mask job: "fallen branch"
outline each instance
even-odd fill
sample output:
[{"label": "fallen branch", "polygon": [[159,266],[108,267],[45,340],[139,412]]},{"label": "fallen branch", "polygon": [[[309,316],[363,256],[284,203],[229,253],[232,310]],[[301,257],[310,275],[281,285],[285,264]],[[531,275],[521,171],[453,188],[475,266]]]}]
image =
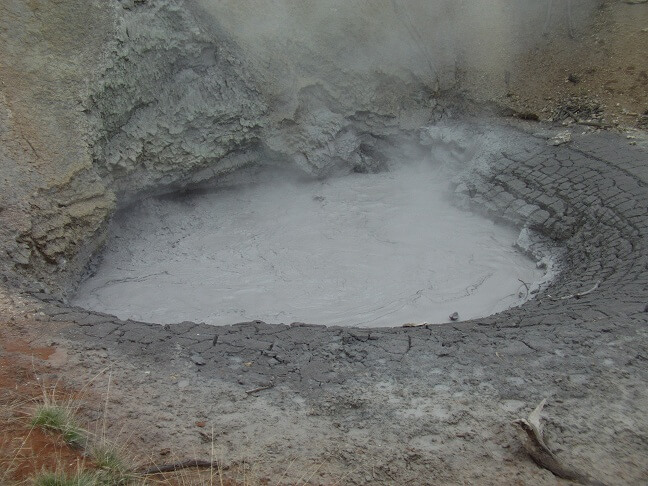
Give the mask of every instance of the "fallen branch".
[{"label": "fallen branch", "polygon": [[555,454],[549,449],[544,440],[543,428],[540,420],[542,410],[546,403],[546,399],[543,399],[533,412],[529,415],[527,419],[516,419],[512,423],[516,428],[525,450],[537,465],[551,472],[555,475],[561,478],[577,482],[581,484],[593,486],[605,486],[604,483],[591,479],[589,476],[561,463]]},{"label": "fallen branch", "polygon": [[149,468],[135,471],[136,474],[143,475],[149,475],[176,471],[188,468],[213,468],[218,469],[220,467],[216,461],[212,461],[192,459],[181,462],[154,466]]},{"label": "fallen branch", "polygon": [[245,393],[249,395],[250,394],[273,388],[275,386],[274,383],[270,383],[269,385],[259,387],[251,390],[247,390]]},{"label": "fallen branch", "polygon": [[568,116],[572,118],[575,123],[581,125],[594,127],[602,129],[612,128],[612,125],[605,124],[601,121],[591,121],[583,120],[576,114],[572,111],[564,107],[564,110]]},{"label": "fallen branch", "polygon": [[575,298],[578,299],[593,292],[598,289],[599,286],[601,282],[597,281],[593,287],[586,291],[573,294],[557,298],[550,296],[547,296],[553,300],[566,300],[571,298]]},{"label": "fallen branch", "polygon": [[522,283],[524,286],[526,290],[526,294],[525,299],[528,298],[529,294],[530,291],[529,286],[527,283],[520,279],[517,280]]},{"label": "fallen branch", "polygon": [[578,120],[574,123],[581,125],[593,127],[602,129],[606,129],[613,128],[613,125],[607,124],[601,123],[603,122],[587,121]]}]

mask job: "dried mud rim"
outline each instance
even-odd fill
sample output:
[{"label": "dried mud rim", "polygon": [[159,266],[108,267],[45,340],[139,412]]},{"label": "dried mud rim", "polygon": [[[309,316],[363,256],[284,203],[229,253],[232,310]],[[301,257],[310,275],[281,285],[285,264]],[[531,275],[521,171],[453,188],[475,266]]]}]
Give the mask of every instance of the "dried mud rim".
[{"label": "dried mud rim", "polygon": [[[520,131],[526,142],[514,153],[504,153],[490,170],[478,175],[463,191],[473,205],[507,221],[525,221],[529,227],[562,243],[567,249],[566,268],[550,288],[522,306],[485,318],[439,326],[368,329],[329,327],[297,323],[287,326],[257,321],[219,327],[190,322],[166,326],[129,320],[45,301],[42,319],[77,323],[66,331],[67,338],[97,343],[148,363],[163,363],[179,352],[202,373],[253,389],[281,383],[311,390],[323,385],[343,383],[349,375],[368,367],[386,373],[396,373],[408,357],[410,372],[418,356],[429,358],[462,357],[469,350],[470,358],[497,373],[498,363],[491,361],[502,354],[525,357],[547,353],[569,354],[569,350],[602,346],[623,335],[632,336],[648,322],[648,252],[646,246],[648,227],[648,167],[644,150],[629,146],[621,136],[607,132],[577,136],[569,146],[549,146],[545,140]],[[572,370],[587,372],[600,365],[600,356],[589,359],[582,352],[568,362]],[[245,373],[231,362],[251,364]]]}]

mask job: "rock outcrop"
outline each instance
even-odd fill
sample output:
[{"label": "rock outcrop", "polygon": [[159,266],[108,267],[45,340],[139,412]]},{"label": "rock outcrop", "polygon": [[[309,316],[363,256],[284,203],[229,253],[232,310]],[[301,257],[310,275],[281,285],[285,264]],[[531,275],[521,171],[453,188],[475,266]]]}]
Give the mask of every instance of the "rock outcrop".
[{"label": "rock outcrop", "polygon": [[87,138],[90,127],[84,111],[84,102],[89,96],[89,79],[95,74],[95,64],[102,54],[102,47],[111,37],[112,13],[105,3],[77,0],[58,2],[27,2],[19,0],[9,0],[0,6],[0,168],[2,175],[0,194],[0,262],[3,278],[13,285],[21,284],[53,291],[61,290],[61,283],[77,277],[89,257],[101,243],[107,220],[115,205],[114,195],[96,172]]},{"label": "rock outcrop", "polygon": [[417,140],[416,129],[428,120],[436,101],[426,81],[407,71],[402,74],[346,72],[332,61],[332,52],[305,47],[304,58],[311,59],[289,83],[278,74],[277,66],[288,66],[279,60],[274,67],[239,45],[204,5],[188,0],[27,2],[14,0],[2,6],[0,119],[2,123],[0,163],[5,176],[0,217],[2,221],[3,274],[15,285],[26,285],[59,294],[74,286],[89,258],[100,247],[112,212],[151,193],[167,192],[226,173],[241,166],[260,163],[293,166],[318,176],[337,170],[373,171],[382,166],[397,136]]},{"label": "rock outcrop", "polygon": [[104,52],[104,63],[93,85],[87,108],[94,128],[90,141],[93,152],[96,170],[124,202],[141,197],[142,191],[167,189],[183,182],[190,174],[207,167],[220,169],[240,163],[246,152],[255,151],[268,108],[256,85],[255,76],[244,65],[235,45],[212,23],[201,21],[201,13],[192,3],[163,0],[144,2],[125,2],[114,12],[116,25],[113,38]]}]

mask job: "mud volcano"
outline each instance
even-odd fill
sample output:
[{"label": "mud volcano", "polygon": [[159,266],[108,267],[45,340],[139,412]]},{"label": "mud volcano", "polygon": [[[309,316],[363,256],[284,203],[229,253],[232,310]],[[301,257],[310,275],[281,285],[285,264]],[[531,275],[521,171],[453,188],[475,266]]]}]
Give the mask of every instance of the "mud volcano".
[{"label": "mud volcano", "polygon": [[530,259],[514,248],[519,232],[451,205],[446,174],[430,161],[393,166],[391,171],[374,174],[357,174],[320,181],[297,181],[291,173],[256,174],[257,182],[241,182],[204,192],[150,199],[124,213],[116,222],[108,247],[95,274],[81,285],[73,304],[133,319],[167,323],[189,320],[221,325],[256,320],[274,323],[311,322],[329,325],[382,326],[445,321],[458,310],[463,320],[488,315],[522,303],[540,290],[538,282],[546,274]]},{"label": "mud volcano", "polygon": [[[0,5],[0,183],[0,266],[3,321],[16,333],[57,349],[46,375],[84,387],[110,369],[109,419],[100,428],[113,436],[132,429],[131,449],[162,457],[171,449],[209,459],[218,445],[231,468],[255,462],[264,483],[317,484],[554,484],[568,474],[535,465],[510,424],[547,398],[546,439],[561,462],[611,484],[645,484],[648,452],[648,332],[648,155],[640,139],[613,132],[600,119],[534,123],[539,114],[502,108],[516,80],[519,57],[543,46],[547,35],[575,48],[601,2],[547,2],[538,2],[419,0],[396,2],[213,0],[64,0],[53,2],[10,0]],[[611,2],[615,9],[645,8],[641,3]],[[570,23],[553,25],[561,8]],[[586,111],[563,110],[561,117],[578,117]],[[624,73],[642,73],[639,61]]]}]

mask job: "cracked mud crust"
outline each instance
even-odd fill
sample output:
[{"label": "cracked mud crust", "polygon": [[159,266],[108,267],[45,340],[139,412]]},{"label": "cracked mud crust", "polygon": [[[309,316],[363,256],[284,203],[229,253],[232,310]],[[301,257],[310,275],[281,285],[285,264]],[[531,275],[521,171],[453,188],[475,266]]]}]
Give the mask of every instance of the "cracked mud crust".
[{"label": "cracked mud crust", "polygon": [[504,154],[462,187],[466,200],[508,221],[525,220],[535,229],[560,241],[567,247],[566,269],[551,287],[524,306],[476,321],[415,328],[357,329],[298,324],[287,326],[254,322],[218,327],[188,322],[166,326],[129,321],[55,304],[25,304],[37,321],[67,323],[56,339],[67,349],[66,378],[80,383],[110,365],[115,382],[110,394],[114,428],[136,431],[130,439],[135,449],[174,448],[208,456],[212,445],[196,422],[205,423],[225,461],[251,460],[260,477],[283,477],[287,484],[316,469],[310,481],[315,484],[348,483],[423,484],[556,484],[562,481],[536,466],[523,451],[509,422],[525,415],[543,398],[548,398],[546,440],[561,459],[607,484],[640,484],[648,479],[647,356],[648,253],[647,248],[648,155],[613,133],[575,134],[571,145],[550,146],[534,125],[506,128],[512,136],[525,140],[518,149]]}]

